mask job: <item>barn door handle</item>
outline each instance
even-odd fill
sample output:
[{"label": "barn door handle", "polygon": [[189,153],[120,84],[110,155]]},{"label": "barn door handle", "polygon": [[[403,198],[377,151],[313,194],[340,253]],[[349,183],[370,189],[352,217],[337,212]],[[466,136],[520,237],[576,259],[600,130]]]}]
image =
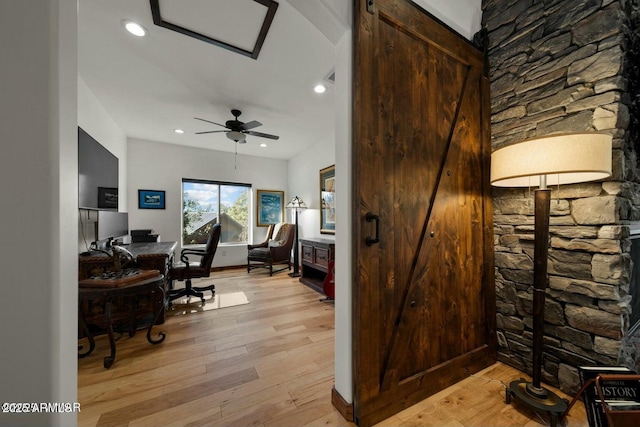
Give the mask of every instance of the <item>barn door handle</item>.
[{"label": "barn door handle", "polygon": [[368,246],[370,246],[379,242],[380,241],[379,236],[379,216],[372,213],[373,212],[368,212],[365,217],[368,223],[369,222],[375,221],[375,237],[373,238],[369,236],[366,237],[365,242]]}]

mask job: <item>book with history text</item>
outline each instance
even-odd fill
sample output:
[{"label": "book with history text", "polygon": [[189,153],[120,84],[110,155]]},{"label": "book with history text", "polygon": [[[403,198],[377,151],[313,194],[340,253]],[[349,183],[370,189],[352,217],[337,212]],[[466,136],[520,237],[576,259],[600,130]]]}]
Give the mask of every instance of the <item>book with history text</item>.
[{"label": "book with history text", "polygon": [[[610,410],[622,411],[623,410],[640,410],[640,383],[637,378],[624,379],[624,376],[636,374],[635,372],[625,367],[591,366],[579,366],[578,371],[580,380],[583,385],[589,381],[594,380],[584,391],[583,398],[587,417],[590,427],[605,427],[609,425],[602,404],[603,399]],[[602,395],[602,400],[596,387],[595,380],[600,375],[599,385]],[[607,375],[616,375],[615,379],[607,379]]]}]

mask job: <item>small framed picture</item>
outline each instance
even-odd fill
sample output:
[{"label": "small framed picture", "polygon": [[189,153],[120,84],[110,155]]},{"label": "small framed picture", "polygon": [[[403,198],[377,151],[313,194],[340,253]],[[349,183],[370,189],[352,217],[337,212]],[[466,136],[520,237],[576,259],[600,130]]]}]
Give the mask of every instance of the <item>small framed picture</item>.
[{"label": "small framed picture", "polygon": [[118,209],[118,188],[102,187],[98,187],[98,209]]},{"label": "small framed picture", "polygon": [[257,190],[257,226],[264,227],[284,221],[284,191]]},{"label": "small framed picture", "polygon": [[139,189],[138,192],[139,209],[165,209],[165,191],[151,190],[145,190]]}]

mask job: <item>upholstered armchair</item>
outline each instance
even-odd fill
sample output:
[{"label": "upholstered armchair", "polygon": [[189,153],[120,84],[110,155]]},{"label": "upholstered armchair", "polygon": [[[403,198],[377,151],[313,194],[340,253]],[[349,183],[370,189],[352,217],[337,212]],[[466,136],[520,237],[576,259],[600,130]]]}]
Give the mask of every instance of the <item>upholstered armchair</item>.
[{"label": "upholstered armchair", "polygon": [[[293,224],[283,223],[276,232],[275,236],[272,236],[274,229],[272,225],[268,231],[267,236],[264,242],[258,244],[248,245],[247,270],[249,273],[252,269],[259,268],[267,268],[271,276],[275,272],[281,271],[285,269],[291,270],[291,252],[295,235],[295,228]],[[280,265],[284,267],[274,270],[274,265]]]}]

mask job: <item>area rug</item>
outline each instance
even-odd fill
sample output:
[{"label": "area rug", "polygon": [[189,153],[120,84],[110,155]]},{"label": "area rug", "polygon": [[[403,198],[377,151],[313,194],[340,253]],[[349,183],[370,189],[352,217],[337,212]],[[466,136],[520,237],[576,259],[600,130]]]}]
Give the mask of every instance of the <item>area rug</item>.
[{"label": "area rug", "polygon": [[176,299],[172,303],[172,308],[166,312],[166,315],[171,317],[196,313],[248,304],[249,302],[244,292],[239,291],[219,294],[217,293],[212,296],[208,291],[205,296],[205,304],[199,298],[195,297],[186,298],[186,297]]}]

